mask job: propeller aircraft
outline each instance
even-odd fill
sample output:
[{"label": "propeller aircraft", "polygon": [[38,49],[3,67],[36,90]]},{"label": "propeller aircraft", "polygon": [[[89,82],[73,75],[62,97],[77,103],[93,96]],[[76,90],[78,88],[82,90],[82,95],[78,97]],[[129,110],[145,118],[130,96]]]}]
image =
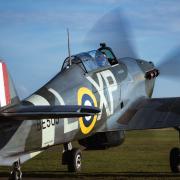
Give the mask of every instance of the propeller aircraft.
[{"label": "propeller aircraft", "polygon": [[[122,41],[126,52],[132,52],[126,29],[121,22],[119,16],[108,16],[110,19],[104,17],[100,20],[101,26],[105,27],[106,23],[112,22],[116,23],[112,27],[118,30],[113,34],[111,30],[111,37],[108,36],[98,35],[102,41],[109,38],[117,43],[109,42],[113,46],[109,47],[105,43],[101,43],[98,49],[71,55],[65,59],[60,72],[46,84],[30,96],[21,101],[17,95],[15,87],[7,70],[6,64],[2,61],[0,63],[0,102],[1,106],[0,113],[0,165],[5,166],[12,166],[12,171],[10,175],[10,179],[22,179],[22,174],[20,165],[52,146],[62,144],[64,148],[62,155],[62,164],[67,166],[69,172],[80,172],[82,165],[82,153],[80,149],[72,147],[71,141],[78,141],[80,145],[84,146],[86,150],[94,150],[105,149],[120,145],[125,141],[125,130],[136,130],[155,129],[173,127],[179,131],[180,121],[180,98],[152,98],[153,89],[155,84],[156,77],[161,76],[161,67],[156,67],[152,62],[130,57],[117,57],[113,50],[121,47],[117,42],[119,38],[125,37],[127,41]],[[180,148],[173,148],[170,153],[170,165],[172,172],[179,172],[180,158]],[[99,26],[95,25],[96,31],[91,31],[96,33]]]}]

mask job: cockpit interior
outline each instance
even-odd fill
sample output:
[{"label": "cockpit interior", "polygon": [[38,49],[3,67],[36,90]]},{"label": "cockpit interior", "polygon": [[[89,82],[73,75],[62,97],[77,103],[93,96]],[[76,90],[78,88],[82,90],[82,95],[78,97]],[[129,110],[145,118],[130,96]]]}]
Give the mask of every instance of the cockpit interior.
[{"label": "cockpit interior", "polygon": [[62,71],[63,71],[69,68],[71,64],[81,64],[85,72],[90,72],[97,69],[104,67],[112,66],[118,64],[118,63],[117,59],[112,50],[109,46],[108,48],[105,43],[101,43],[99,49],[86,52],[81,53],[76,55],[74,55],[65,59],[65,60],[62,67]]}]

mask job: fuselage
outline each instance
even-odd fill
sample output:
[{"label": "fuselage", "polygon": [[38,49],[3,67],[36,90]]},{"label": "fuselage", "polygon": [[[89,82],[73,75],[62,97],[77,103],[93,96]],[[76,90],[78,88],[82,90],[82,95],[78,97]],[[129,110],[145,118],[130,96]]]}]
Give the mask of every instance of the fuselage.
[{"label": "fuselage", "polygon": [[[96,69],[90,72],[85,72],[82,67],[77,64],[73,64],[68,68],[61,71],[51,80],[44,86],[27,98],[21,102],[24,105],[77,105],[89,105],[98,107],[102,112],[92,117],[55,119],[31,120],[19,122],[16,122],[13,128],[10,126],[8,130],[8,124],[12,125],[13,121],[6,122],[2,128],[6,128],[6,131],[1,131],[1,140],[6,134],[4,133],[9,132],[8,137],[4,143],[0,147],[0,165],[9,164],[2,159],[11,156],[17,157],[17,153],[22,155],[43,150],[51,146],[81,139],[89,136],[98,132],[115,131],[123,130],[124,124],[125,122],[121,118],[123,115],[132,104],[142,98],[147,98],[151,97],[154,85],[154,79],[148,81],[145,77],[146,72],[154,68],[153,64],[145,61],[128,58],[123,58],[125,59],[118,60],[118,64],[113,65]],[[24,161],[28,159],[29,155]]]}]

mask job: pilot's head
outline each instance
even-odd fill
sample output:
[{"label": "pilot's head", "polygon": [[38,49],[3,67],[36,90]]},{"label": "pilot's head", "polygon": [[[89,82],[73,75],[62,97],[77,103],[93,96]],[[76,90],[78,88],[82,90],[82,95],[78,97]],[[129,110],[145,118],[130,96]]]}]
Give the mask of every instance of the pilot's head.
[{"label": "pilot's head", "polygon": [[102,53],[98,53],[96,57],[97,64],[100,66],[104,66],[106,63],[107,59],[106,55]]}]

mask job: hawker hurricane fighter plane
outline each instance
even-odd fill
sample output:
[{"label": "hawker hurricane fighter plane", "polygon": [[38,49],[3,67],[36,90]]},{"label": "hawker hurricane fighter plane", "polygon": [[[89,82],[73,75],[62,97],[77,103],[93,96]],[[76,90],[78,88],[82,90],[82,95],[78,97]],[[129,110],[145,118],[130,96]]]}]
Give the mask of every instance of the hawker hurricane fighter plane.
[{"label": "hawker hurricane fighter plane", "polygon": [[[142,60],[128,57],[124,58],[117,58],[113,50],[104,43],[101,43],[98,49],[77,54],[69,57],[64,61],[61,71],[51,80],[45,85],[27,98],[21,101],[19,99],[4,62],[0,62],[0,100],[1,104],[0,117],[0,165],[5,166],[14,166],[11,175],[11,179],[21,179],[22,175],[20,165],[50,147],[56,145],[61,144],[65,147],[62,156],[62,164],[67,165],[69,172],[80,172],[82,164],[82,153],[80,149],[72,147],[71,141],[78,141],[80,145],[84,146],[86,150],[95,150],[104,149],[122,144],[125,138],[124,132],[127,130],[138,130],[173,127],[178,129],[180,125],[180,98],[151,98],[156,78],[161,72],[156,68],[152,62]],[[170,164],[173,172],[179,172],[179,149],[174,147],[170,153]]]}]

